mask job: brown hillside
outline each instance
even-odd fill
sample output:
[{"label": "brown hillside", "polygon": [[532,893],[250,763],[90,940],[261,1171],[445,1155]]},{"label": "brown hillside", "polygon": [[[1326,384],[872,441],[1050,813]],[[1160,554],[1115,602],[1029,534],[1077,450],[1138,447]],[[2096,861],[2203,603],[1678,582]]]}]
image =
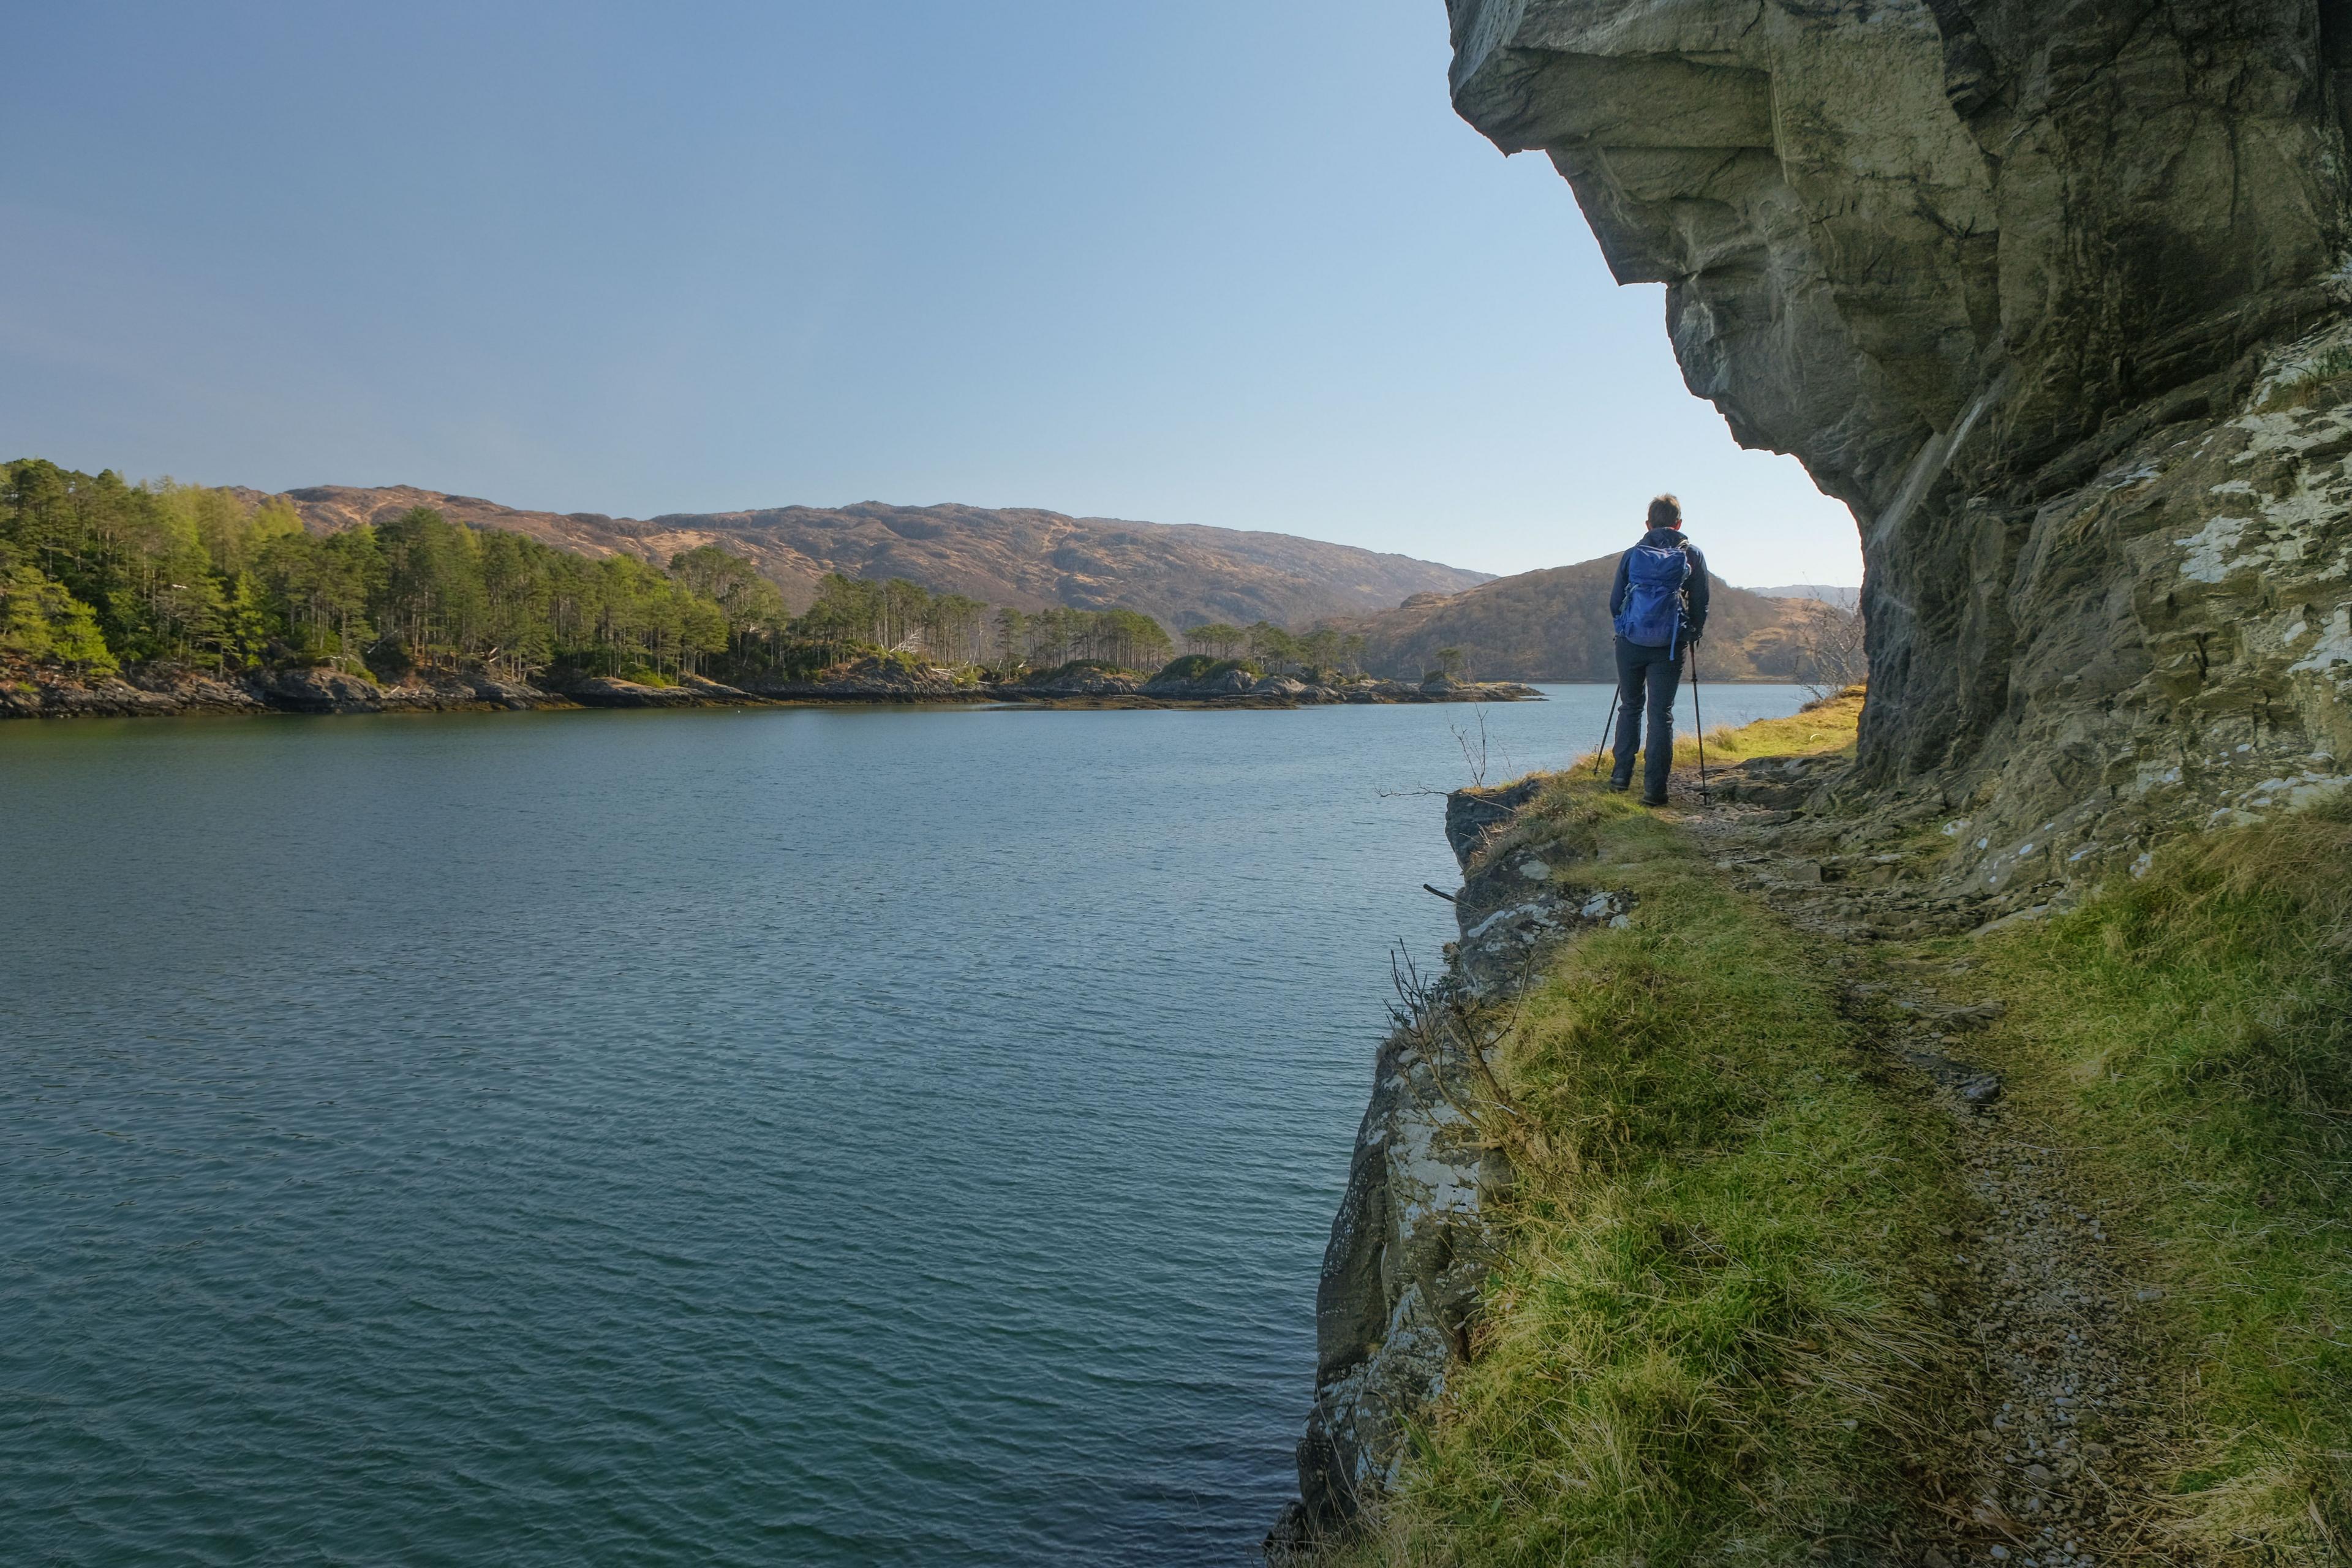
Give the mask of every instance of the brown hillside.
[{"label": "brown hillside", "polygon": [[470,525],[514,531],[594,556],[624,552],[663,563],[678,552],[713,542],[749,557],[779,584],[795,610],[805,606],[828,571],[863,578],[905,577],[932,590],[1026,609],[1126,607],[1151,614],[1172,630],[1206,621],[1304,626],[1320,617],[1383,609],[1418,593],[1455,593],[1488,579],[1485,574],[1281,534],[1072,517],[1034,509],[992,510],[958,505],[900,507],[873,501],[839,509],[793,507],[711,514],[671,514],[647,520],[521,510],[482,500],[404,487],[320,487],[286,492],[313,531],[332,531],[425,504]]},{"label": "brown hillside", "polygon": [[[1398,608],[1366,616],[1334,618],[1328,624],[1367,637],[1366,667],[1374,673],[1412,678],[1435,666],[1439,647],[1464,648],[1469,673],[1480,679],[1538,681],[1604,681],[1613,679],[1612,635],[1607,602],[1618,556],[1612,554],[1596,560],[1498,579],[1460,594],[1419,596]],[[1806,600],[1767,598],[1716,580],[1699,668],[1708,680],[1791,680],[1797,674],[1797,633],[1822,607]]]}]

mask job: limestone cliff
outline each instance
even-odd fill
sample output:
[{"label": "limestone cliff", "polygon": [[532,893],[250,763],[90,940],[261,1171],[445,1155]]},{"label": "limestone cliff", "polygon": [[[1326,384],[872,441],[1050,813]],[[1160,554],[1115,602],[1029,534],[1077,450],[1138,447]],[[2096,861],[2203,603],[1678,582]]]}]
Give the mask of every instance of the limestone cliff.
[{"label": "limestone cliff", "polygon": [[1861,525],[1873,679],[1858,773],[1871,786],[1937,797],[1955,825],[1948,877],[2023,900],[2034,887],[2131,865],[2161,833],[2334,790],[2352,752],[2352,332],[2345,275],[2352,2],[2334,0],[1450,0],[1455,107],[1505,151],[1542,150],[1572,186],[1618,279],[1666,284],[1668,332],[1691,389],[1716,403],[1742,443],[1795,454]]}]

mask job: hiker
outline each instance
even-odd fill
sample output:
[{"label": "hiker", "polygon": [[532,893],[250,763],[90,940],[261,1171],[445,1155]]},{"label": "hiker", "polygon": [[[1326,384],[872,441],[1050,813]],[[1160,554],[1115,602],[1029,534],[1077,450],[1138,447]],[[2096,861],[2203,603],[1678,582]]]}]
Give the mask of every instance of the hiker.
[{"label": "hiker", "polygon": [[1611,789],[1622,793],[1631,786],[1645,709],[1647,728],[1643,804],[1654,806],[1665,805],[1673,752],[1673,708],[1685,654],[1701,637],[1708,612],[1710,584],[1703,555],[1683,535],[1681,503],[1667,493],[1651,501],[1643,540],[1621,557],[1611,594],[1619,702]]}]

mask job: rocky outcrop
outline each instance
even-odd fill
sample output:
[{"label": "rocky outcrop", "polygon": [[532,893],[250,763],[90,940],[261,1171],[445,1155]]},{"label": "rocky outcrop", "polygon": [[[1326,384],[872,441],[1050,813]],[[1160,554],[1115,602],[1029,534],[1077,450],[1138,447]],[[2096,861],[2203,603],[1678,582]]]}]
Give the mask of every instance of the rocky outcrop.
[{"label": "rocky outcrop", "polygon": [[1955,826],[1945,876],[2019,898],[2031,887],[2135,865],[2155,837],[2337,790],[2352,760],[2352,332],[2345,285],[2352,6],[2340,0],[2121,0],[2109,4],[1964,0],[1451,0],[1455,107],[1503,149],[1541,149],[1570,183],[1618,279],[1666,284],[1668,333],[1692,391],[1715,402],[1742,443],[1796,454],[1861,526],[1873,684],[1861,744],[1861,782],[1940,801]]},{"label": "rocky outcrop", "polygon": [[289,668],[259,672],[244,679],[243,684],[266,706],[291,711],[329,713],[382,710],[382,690],[373,681],[334,668]]},{"label": "rocky outcrop", "polygon": [[1247,669],[1225,667],[1195,677],[1164,671],[1144,683],[1140,690],[1146,695],[1190,700],[1208,700],[1247,694],[1257,680]]},{"label": "rocky outcrop", "polygon": [[959,682],[951,671],[889,657],[871,656],[850,660],[806,678],[746,679],[739,689],[708,681],[692,689],[707,697],[712,689],[734,693],[734,700],[748,697],[788,701],[897,702],[971,700],[982,695],[974,688]]},{"label": "rocky outcrop", "polygon": [[1280,674],[1252,678],[1236,671],[1199,680],[1156,676],[1147,682],[1135,676],[1084,670],[1075,674],[1060,672],[983,689],[987,694],[1016,701],[1055,703],[1069,706],[1146,708],[1192,706],[1238,709],[1298,708],[1329,704],[1485,703],[1543,700],[1540,690],[1518,683],[1444,681],[1423,685],[1387,680],[1355,679],[1327,685]]},{"label": "rocky outcrop", "polygon": [[1446,837],[1465,874],[1455,905],[1460,939],[1433,985],[1402,985],[1396,1024],[1377,1050],[1373,1092],[1355,1143],[1347,1186],[1326,1253],[1317,1295],[1317,1395],[1298,1452],[1301,1495],[1276,1524],[1265,1544],[1274,1561],[1304,1558],[1377,1510],[1410,1451],[1410,1430],[1443,1394],[1448,1374],[1469,1354],[1470,1331],[1494,1252],[1485,1201],[1509,1187],[1511,1166],[1480,1126],[1492,1098],[1477,1060],[1480,1007],[1521,985],[1564,941],[1601,924],[1624,923],[1631,900],[1591,883],[1591,844],[1510,831],[1541,788],[1533,782],[1505,789],[1458,791],[1448,799]]},{"label": "rocky outcrop", "polygon": [[1118,671],[1077,666],[1067,666],[1024,679],[1011,688],[1008,694],[1024,697],[1067,698],[1134,696],[1141,692],[1145,684],[1141,677]]},{"label": "rocky outcrop", "polygon": [[609,677],[593,677],[564,683],[563,695],[585,707],[621,709],[664,709],[702,706],[707,700],[698,693],[678,687],[661,687]]},{"label": "rocky outcrop", "polygon": [[268,708],[257,693],[241,682],[167,668],[132,668],[119,676],[84,676],[51,666],[13,664],[0,668],[0,718],[85,717],[146,717],[203,712],[257,712]]}]

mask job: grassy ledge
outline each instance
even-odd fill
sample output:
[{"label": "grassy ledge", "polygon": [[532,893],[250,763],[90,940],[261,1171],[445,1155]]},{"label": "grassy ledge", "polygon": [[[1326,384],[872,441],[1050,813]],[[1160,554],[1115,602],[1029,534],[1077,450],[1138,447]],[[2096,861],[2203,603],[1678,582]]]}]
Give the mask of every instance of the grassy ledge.
[{"label": "grassy ledge", "polygon": [[1885,1087],[1821,958],[1761,905],[1722,881],[1677,828],[1565,780],[1518,823],[1511,839],[1567,838],[1592,846],[1605,884],[1633,890],[1640,903],[1630,929],[1593,932],[1518,1005],[1498,1059],[1511,1105],[1499,1113],[1522,1173],[1499,1218],[1505,1249],[1474,1349],[1379,1535],[1350,1554],[1358,1563],[1817,1562],[1816,1548],[1861,1560],[1899,1529],[1923,1420],[1957,1384],[1956,1353],[1933,1308],[1954,1215],[1946,1123],[1917,1099]]},{"label": "grassy ledge", "polygon": [[[1955,1163],[1955,1129],[1843,1012],[1833,955],[1713,870],[1684,831],[1592,788],[1589,763],[1555,781],[1490,853],[1556,842],[1598,861],[1594,879],[1638,897],[1631,927],[1586,936],[1505,1019],[1494,1130],[1522,1172],[1496,1216],[1504,1248],[1473,1347],[1378,1532],[1337,1557],[1349,1564],[1672,1563],[1908,1560],[1902,1531],[1929,1502],[1947,1438],[1979,1421],[1946,1302],[1967,1292],[1942,1267],[1979,1218]],[[2008,1014],[1968,1049],[2004,1073],[2011,1112],[2062,1149],[2084,1196],[2109,1200],[2124,1266],[2139,1277],[2134,1332],[2168,1404],[2157,1501],[2132,1551],[2158,1562],[2310,1565],[2352,1562],[2352,804],[2186,839],[2068,914],[1974,939],[1872,943],[1872,962],[1942,973],[1965,963],[1969,992],[2003,999]],[[1848,748],[1861,704],[1853,693],[1801,716],[1706,738],[1709,763]]]}]

